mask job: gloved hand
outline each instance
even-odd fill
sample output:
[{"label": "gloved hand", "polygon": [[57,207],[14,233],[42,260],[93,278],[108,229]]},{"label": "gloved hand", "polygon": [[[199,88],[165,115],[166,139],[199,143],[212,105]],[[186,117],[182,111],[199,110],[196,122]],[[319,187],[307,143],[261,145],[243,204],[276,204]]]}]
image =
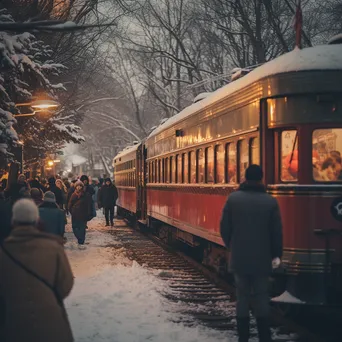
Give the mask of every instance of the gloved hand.
[{"label": "gloved hand", "polygon": [[272,268],[275,269],[279,267],[281,263],[281,262],[280,258],[276,257],[278,258],[274,258],[272,261]]}]

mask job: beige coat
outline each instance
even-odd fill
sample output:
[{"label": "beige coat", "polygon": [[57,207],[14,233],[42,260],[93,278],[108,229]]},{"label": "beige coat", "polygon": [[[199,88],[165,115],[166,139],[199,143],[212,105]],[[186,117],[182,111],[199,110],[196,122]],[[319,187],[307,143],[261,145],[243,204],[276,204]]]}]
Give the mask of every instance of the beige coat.
[{"label": "beige coat", "polygon": [[[0,297],[5,298],[5,325],[0,328],[0,336],[7,342],[22,342],[26,341],[43,342],[68,342],[73,341],[71,329],[65,312],[59,305],[53,292],[44,284],[28,273],[6,256],[0,248]],[[40,232],[34,227],[23,226],[14,228],[11,234],[4,242],[5,248],[17,259],[27,267],[55,287],[61,298],[66,298],[72,289],[73,283],[73,276],[70,266],[59,237]]]}]

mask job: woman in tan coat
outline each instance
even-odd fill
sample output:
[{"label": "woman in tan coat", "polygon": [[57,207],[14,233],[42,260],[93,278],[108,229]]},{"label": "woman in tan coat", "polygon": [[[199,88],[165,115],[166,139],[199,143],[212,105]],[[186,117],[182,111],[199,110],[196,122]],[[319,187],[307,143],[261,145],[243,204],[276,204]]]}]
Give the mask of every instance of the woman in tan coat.
[{"label": "woman in tan coat", "polygon": [[23,199],[14,204],[12,222],[14,227],[10,235],[0,247],[0,312],[2,301],[4,307],[0,313],[0,317],[5,316],[0,323],[0,340],[6,342],[20,342],[24,341],[45,342],[69,342],[73,341],[72,333],[63,304],[63,299],[67,297],[73,287],[73,277],[71,269],[63,248],[62,238],[38,231],[36,227],[39,217],[38,209],[32,200]]}]

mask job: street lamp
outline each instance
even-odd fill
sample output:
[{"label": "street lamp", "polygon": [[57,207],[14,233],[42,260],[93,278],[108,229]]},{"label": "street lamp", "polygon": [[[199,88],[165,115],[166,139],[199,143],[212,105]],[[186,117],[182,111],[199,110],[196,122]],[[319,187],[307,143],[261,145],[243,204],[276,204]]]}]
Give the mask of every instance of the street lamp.
[{"label": "street lamp", "polygon": [[19,103],[14,105],[17,107],[26,107],[24,106],[30,107],[34,110],[30,113],[18,114],[12,116],[16,117],[23,117],[34,116],[36,113],[41,112],[45,110],[58,108],[60,105],[59,103],[53,100],[36,100],[29,103]]}]

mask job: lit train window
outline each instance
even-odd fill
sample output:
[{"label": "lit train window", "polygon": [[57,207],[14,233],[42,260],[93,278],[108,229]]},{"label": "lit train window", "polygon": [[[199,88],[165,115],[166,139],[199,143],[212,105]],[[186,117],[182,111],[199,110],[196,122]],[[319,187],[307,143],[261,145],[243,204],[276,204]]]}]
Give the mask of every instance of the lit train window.
[{"label": "lit train window", "polygon": [[155,176],[155,172],[154,161],[152,161],[151,164],[151,170],[152,174],[151,181],[149,182],[153,183],[154,181]]},{"label": "lit train window", "polygon": [[205,165],[206,183],[213,183],[214,181],[214,151],[213,147],[209,147],[206,149],[206,153],[205,158],[206,156]]},{"label": "lit train window", "polygon": [[282,132],[281,137],[281,181],[288,182],[296,182],[298,179],[298,137],[297,130],[288,130]]},{"label": "lit train window", "polygon": [[174,159],[171,155],[170,160],[170,173],[169,182],[172,183],[175,178],[174,176],[176,168],[174,164],[172,163],[174,163]]},{"label": "lit train window", "polygon": [[190,183],[196,183],[196,156],[195,151],[191,151],[189,154],[189,166],[190,168],[189,173],[190,179]]},{"label": "lit train window", "polygon": [[255,137],[250,139],[250,150],[251,164],[255,164],[260,165],[260,146],[259,137]]},{"label": "lit train window", "polygon": [[231,184],[236,184],[237,182],[237,160],[236,143],[231,142],[233,143],[226,144],[226,156],[225,160],[226,166],[225,171],[225,179],[226,183]]},{"label": "lit train window", "polygon": [[154,183],[157,183],[157,160],[155,160],[154,163],[154,172],[153,170],[154,174]]},{"label": "lit train window", "polygon": [[189,166],[188,155],[189,154],[185,153],[182,155],[183,173],[182,182],[184,183],[188,183],[189,181]]},{"label": "lit train window", "polygon": [[[245,172],[248,167],[249,161],[249,156],[248,145],[247,140],[244,139],[238,142],[238,157],[239,175],[238,173],[239,179],[237,180],[241,183],[245,181]],[[231,172],[236,174],[236,156],[235,158],[235,162],[230,162],[231,157],[229,152],[229,166],[228,173]],[[236,181],[236,175],[235,177],[235,183]],[[234,158],[233,155],[232,158]]]},{"label": "lit train window", "polygon": [[163,173],[162,168],[162,160],[158,160],[158,183],[161,183],[162,181],[162,171]]},{"label": "lit train window", "polygon": [[312,157],[313,177],[315,181],[326,182],[342,182],[342,161],[341,157],[342,149],[342,127],[337,129],[321,129],[313,131],[312,140]]},{"label": "lit train window", "polygon": [[169,183],[170,172],[169,167],[170,167],[169,162],[169,158],[166,158],[164,161],[164,173],[165,171],[164,177],[164,181],[165,183]]},{"label": "lit train window", "polygon": [[182,183],[183,179],[182,181],[182,159],[180,155],[178,155],[176,156],[177,168],[177,176],[176,183]]},{"label": "lit train window", "polygon": [[205,158],[204,154],[203,149],[199,149],[198,151],[197,149],[197,183],[203,183],[204,181],[205,162]]},{"label": "lit train window", "polygon": [[215,182],[218,183],[224,183],[225,181],[225,171],[224,173],[225,166],[224,168],[225,160],[225,153],[224,146],[222,145],[217,145],[215,148],[215,159],[216,175]]}]

